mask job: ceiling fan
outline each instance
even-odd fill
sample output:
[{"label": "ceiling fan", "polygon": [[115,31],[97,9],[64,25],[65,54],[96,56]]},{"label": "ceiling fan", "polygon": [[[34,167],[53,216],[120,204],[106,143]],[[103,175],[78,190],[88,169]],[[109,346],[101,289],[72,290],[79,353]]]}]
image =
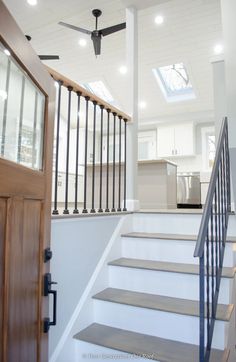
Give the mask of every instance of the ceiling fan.
[{"label": "ceiling fan", "polygon": [[96,56],[101,54],[101,40],[103,36],[105,36],[109,35],[126,28],[126,23],[124,23],[118,24],[113,26],[98,30],[98,17],[102,16],[102,11],[98,9],[93,9],[92,12],[93,16],[96,18],[95,23],[95,30],[91,31],[82,28],[69,24],[63,22],[59,22],[59,25],[61,25],[74,30],[81,32],[85,34],[90,35],[93,42],[94,50]]},{"label": "ceiling fan", "polygon": [[[41,60],[58,60],[60,59],[58,55],[38,55]],[[26,39],[29,41],[31,41],[32,37],[29,35],[25,35]]]}]

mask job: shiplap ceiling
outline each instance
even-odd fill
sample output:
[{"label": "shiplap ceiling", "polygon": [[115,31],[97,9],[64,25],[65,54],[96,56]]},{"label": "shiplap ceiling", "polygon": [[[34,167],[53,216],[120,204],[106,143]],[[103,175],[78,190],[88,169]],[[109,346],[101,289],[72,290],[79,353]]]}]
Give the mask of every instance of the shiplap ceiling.
[{"label": "shiplap ceiling", "polygon": [[[139,88],[140,100],[148,102],[145,110],[140,111],[140,118],[142,122],[173,117],[180,119],[182,115],[192,115],[208,113],[213,110],[213,90],[211,62],[214,45],[222,42],[222,36],[220,0],[152,0],[144,1],[136,0],[138,6],[142,5],[139,11]],[[38,0],[38,5],[34,7],[28,5],[26,0],[4,0],[7,6],[24,32],[32,36],[32,46],[38,54],[60,54],[60,61],[49,61],[44,63],[70,78],[80,83],[97,80],[103,80],[122,109],[128,112],[127,95],[128,88],[126,76],[119,73],[119,66],[125,65],[126,49],[125,30],[102,39],[102,56],[95,58],[92,43],[88,36],[88,45],[83,48],[78,45],[79,38],[87,36],[62,27],[56,23],[63,21],[90,29],[94,29],[94,19],[91,14],[92,8],[100,8],[103,12],[103,16],[99,19],[101,28],[125,21],[125,4],[129,4],[132,0]],[[153,75],[152,68],[179,62],[184,62],[187,67],[197,97],[195,100],[169,104],[165,100]],[[163,15],[165,20],[163,26],[157,26],[153,20],[157,14]],[[143,3],[150,6],[143,9]]]}]

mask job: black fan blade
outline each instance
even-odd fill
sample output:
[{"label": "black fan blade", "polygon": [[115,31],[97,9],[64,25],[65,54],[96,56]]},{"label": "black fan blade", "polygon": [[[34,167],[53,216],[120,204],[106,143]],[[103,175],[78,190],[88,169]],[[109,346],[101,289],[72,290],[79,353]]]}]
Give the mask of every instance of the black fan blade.
[{"label": "black fan blade", "polygon": [[119,24],[106,28],[100,30],[99,33],[103,35],[104,36],[106,36],[116,32],[122,30],[126,28],[126,23],[123,23]]},{"label": "black fan blade", "polygon": [[69,24],[63,22],[59,22],[58,24],[74,30],[84,33],[88,35],[90,35],[93,33],[90,31],[85,29]]},{"label": "black fan blade", "polygon": [[101,36],[93,36],[91,37],[93,42],[94,50],[96,56],[101,54]]},{"label": "black fan blade", "polygon": [[41,60],[59,60],[60,59],[58,55],[38,55]]}]

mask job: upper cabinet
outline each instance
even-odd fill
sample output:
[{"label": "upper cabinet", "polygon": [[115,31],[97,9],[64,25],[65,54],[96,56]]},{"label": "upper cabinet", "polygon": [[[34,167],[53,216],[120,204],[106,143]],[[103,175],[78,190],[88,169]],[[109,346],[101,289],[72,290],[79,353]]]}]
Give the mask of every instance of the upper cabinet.
[{"label": "upper cabinet", "polygon": [[158,128],[158,135],[157,139],[158,139],[157,145],[158,157],[172,157],[193,156],[195,153],[195,129],[193,123],[186,123],[184,124],[180,124],[173,126],[162,126]]}]

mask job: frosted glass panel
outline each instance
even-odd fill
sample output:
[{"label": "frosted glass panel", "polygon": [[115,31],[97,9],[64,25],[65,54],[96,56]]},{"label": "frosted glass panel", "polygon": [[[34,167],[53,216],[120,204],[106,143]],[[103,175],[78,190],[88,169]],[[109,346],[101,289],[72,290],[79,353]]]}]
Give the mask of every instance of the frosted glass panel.
[{"label": "frosted glass panel", "polygon": [[8,51],[4,47],[0,42],[0,147],[0,156],[7,159],[18,163],[30,168],[38,170],[42,170],[43,144],[44,120],[45,97],[32,81],[16,62]]}]

